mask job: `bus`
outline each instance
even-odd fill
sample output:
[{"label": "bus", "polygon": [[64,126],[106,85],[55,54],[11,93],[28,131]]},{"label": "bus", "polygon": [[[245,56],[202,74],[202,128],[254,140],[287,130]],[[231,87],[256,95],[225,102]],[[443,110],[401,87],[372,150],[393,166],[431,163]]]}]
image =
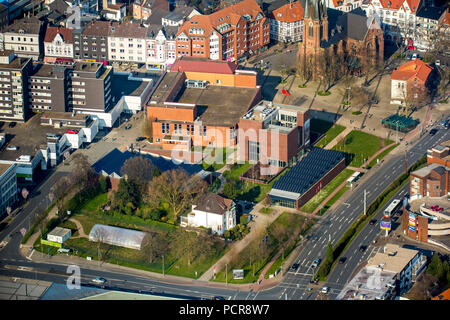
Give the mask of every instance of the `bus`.
[{"label": "bus", "polygon": [[395,212],[401,204],[401,200],[397,199],[394,199],[384,211],[384,217],[390,218]]}]

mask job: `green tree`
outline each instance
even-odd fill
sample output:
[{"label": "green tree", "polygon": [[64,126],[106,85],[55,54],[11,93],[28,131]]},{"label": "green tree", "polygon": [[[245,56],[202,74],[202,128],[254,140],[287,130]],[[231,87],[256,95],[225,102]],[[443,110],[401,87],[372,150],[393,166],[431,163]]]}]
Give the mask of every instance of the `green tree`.
[{"label": "green tree", "polygon": [[427,272],[431,275],[437,276],[438,275],[438,271],[441,267],[441,261],[437,252],[436,251],[433,255],[431,260],[429,264]]},{"label": "green tree", "polygon": [[230,199],[235,199],[237,195],[237,190],[234,183],[230,182],[226,182],[224,186],[222,192],[225,196],[226,197]]},{"label": "green tree", "polygon": [[140,192],[139,186],[133,179],[128,179],[122,178],[119,183],[118,188],[114,195],[114,200],[115,204],[123,208],[130,202],[135,208],[139,205],[141,197]]},{"label": "green tree", "polygon": [[101,193],[106,193],[108,189],[106,178],[104,176],[100,176],[98,181],[99,187]]}]

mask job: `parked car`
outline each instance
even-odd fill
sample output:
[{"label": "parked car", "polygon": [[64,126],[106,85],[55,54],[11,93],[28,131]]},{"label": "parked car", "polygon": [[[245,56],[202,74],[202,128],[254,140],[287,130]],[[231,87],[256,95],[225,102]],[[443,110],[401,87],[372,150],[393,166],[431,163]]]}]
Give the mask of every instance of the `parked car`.
[{"label": "parked car", "polygon": [[434,129],[430,130],[429,134],[431,135],[435,135],[436,134],[438,130],[436,128],[432,128]]},{"label": "parked car", "polygon": [[131,124],[127,124],[129,125],[125,126],[125,130],[129,130],[132,126]]},{"label": "parked car", "polygon": [[346,263],[344,262],[348,259],[345,257],[341,257],[339,260],[339,264],[341,264]]},{"label": "parked car", "polygon": [[450,120],[447,120],[444,126],[445,129],[449,129],[450,125]]},{"label": "parked car", "polygon": [[328,287],[324,287],[321,289],[321,293],[327,294],[329,292],[329,288]]},{"label": "parked car", "polygon": [[373,220],[370,220],[369,224],[372,225],[373,225],[378,221],[375,219],[371,219]]},{"label": "parked car", "polygon": [[15,127],[16,123],[17,122],[10,122],[9,124],[9,128],[11,128]]},{"label": "parked car", "polygon": [[412,54],[407,54],[406,59],[408,60],[412,60]]},{"label": "parked car", "polygon": [[68,129],[66,132],[66,134],[78,134],[78,130],[72,129]]},{"label": "parked car", "polygon": [[138,142],[142,141],[146,139],[145,137],[137,137],[136,140]]},{"label": "parked car", "polygon": [[412,56],[412,60],[413,60],[418,58],[418,56],[415,52]]},{"label": "parked car", "polygon": [[444,119],[442,121],[441,119],[440,125],[444,127],[446,125],[447,121],[448,120]]},{"label": "parked car", "polygon": [[435,63],[436,66],[440,66],[441,65],[440,60],[436,60]]},{"label": "parked car", "polygon": [[296,263],[292,265],[291,268],[292,270],[296,271],[298,269],[299,265],[300,264]]},{"label": "parked car", "polygon": [[314,260],[311,266],[313,268],[319,267],[317,266],[320,264],[321,260],[318,258]]},{"label": "parked car", "polygon": [[91,280],[91,281],[97,284],[104,284],[106,281],[106,279],[99,277],[97,277]]},{"label": "parked car", "polygon": [[6,147],[6,150],[13,151],[18,150],[18,147],[14,145],[10,145]]}]

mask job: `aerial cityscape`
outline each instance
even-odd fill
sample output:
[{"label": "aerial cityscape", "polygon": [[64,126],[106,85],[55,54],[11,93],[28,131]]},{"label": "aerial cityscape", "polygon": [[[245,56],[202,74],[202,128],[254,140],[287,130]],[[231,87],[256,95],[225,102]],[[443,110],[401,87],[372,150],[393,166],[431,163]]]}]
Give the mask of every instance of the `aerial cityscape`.
[{"label": "aerial cityscape", "polygon": [[214,307],[192,307],[190,301],[221,300],[221,315],[276,315],[269,302],[325,300],[450,300],[450,115],[449,94],[450,72],[450,6],[443,0],[0,0],[0,300],[164,300],[180,304],[172,313],[214,318]]}]

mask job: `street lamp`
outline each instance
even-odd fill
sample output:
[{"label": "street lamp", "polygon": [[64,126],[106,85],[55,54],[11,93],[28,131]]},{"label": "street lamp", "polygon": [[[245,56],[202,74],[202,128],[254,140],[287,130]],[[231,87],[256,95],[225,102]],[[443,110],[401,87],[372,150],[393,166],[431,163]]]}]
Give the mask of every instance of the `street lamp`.
[{"label": "street lamp", "polygon": [[165,275],[164,271],[165,273],[164,268],[164,255],[162,255],[163,263],[163,267],[162,265],[163,269],[162,268],[163,272],[163,276],[165,276]]},{"label": "street lamp", "polygon": [[228,285],[227,278],[227,263],[226,266],[226,285]]}]

